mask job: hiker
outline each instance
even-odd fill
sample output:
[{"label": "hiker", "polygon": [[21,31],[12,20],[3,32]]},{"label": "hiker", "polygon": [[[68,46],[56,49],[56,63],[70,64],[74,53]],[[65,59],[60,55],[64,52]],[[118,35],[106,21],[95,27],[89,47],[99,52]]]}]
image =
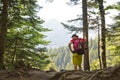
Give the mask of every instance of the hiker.
[{"label": "hiker", "polygon": [[73,33],[72,38],[70,41],[69,46],[70,50],[73,54],[72,58],[73,60],[74,70],[82,70],[81,66],[82,60],[82,54],[84,54],[84,44],[82,44],[86,41],[85,40],[84,38],[79,38],[78,35],[74,34]]}]

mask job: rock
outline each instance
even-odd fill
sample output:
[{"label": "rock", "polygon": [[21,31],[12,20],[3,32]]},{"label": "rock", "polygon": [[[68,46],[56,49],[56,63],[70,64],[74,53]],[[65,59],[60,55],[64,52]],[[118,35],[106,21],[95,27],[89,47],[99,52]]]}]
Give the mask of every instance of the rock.
[{"label": "rock", "polygon": [[51,69],[47,72],[48,71],[44,71],[37,69],[32,69],[28,68],[27,70],[23,68],[19,68],[19,69],[13,71],[1,70],[0,73],[0,80],[119,80],[120,78],[120,65],[112,67],[111,67],[101,70],[88,71],[72,70],[64,70],[57,72],[53,69]]}]

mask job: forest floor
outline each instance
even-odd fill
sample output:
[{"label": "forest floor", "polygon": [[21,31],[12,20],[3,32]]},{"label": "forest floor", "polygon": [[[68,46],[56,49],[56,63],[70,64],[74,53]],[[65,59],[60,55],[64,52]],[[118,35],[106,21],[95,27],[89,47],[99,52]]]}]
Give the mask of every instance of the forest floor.
[{"label": "forest floor", "polygon": [[23,67],[25,68],[21,68],[16,70],[11,71],[5,70],[1,70],[0,73],[0,80],[120,80],[120,65],[112,67],[111,67],[104,69],[100,70],[88,71],[80,71],[68,70],[64,70],[57,72],[53,70],[47,71],[43,71],[36,69],[30,69]]}]

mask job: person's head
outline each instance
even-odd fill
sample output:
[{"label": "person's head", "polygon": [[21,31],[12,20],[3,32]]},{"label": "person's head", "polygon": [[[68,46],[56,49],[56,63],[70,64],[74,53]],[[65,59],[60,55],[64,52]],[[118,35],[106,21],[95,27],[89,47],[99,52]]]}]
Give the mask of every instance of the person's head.
[{"label": "person's head", "polygon": [[78,35],[74,34],[72,36],[73,40],[74,39],[78,38]]}]

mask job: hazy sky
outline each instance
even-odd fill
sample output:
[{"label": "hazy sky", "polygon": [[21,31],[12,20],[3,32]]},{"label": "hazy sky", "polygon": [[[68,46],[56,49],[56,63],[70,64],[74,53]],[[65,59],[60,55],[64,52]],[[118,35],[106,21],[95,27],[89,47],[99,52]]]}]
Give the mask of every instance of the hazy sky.
[{"label": "hazy sky", "polygon": [[[75,18],[77,14],[82,14],[82,9],[81,8],[82,4],[75,6],[68,6],[66,3],[70,0],[55,0],[51,3],[49,2],[45,2],[48,0],[39,0],[39,4],[44,7],[42,8],[44,9],[41,9],[39,14],[41,17],[42,18],[46,20],[51,19],[57,19],[58,21],[62,21],[66,20],[73,19]],[[120,0],[107,0],[107,3],[103,4],[105,5],[112,4]]]},{"label": "hazy sky", "polygon": [[80,5],[74,6],[68,6],[66,3],[70,0],[54,0],[52,3],[48,2],[43,2],[46,0],[40,0],[39,3],[40,4],[43,6],[43,9],[41,9],[39,15],[40,13],[41,18],[46,19],[44,20],[53,19],[57,19],[59,21],[67,20],[75,18],[77,14],[81,13],[80,7],[82,7]]},{"label": "hazy sky", "polygon": [[[76,6],[68,6],[66,3],[70,0],[54,0],[52,3],[46,2],[48,0],[39,0],[38,4],[43,7],[38,14],[44,21],[45,19],[45,24],[44,22],[43,27],[46,27],[51,29],[54,31],[46,33],[47,37],[48,35],[47,39],[51,41],[52,41],[50,45],[47,47],[58,47],[62,46],[67,45],[71,37],[71,34],[68,34],[68,32],[65,28],[64,30],[63,26],[59,23],[62,22],[72,19],[75,19],[78,14],[82,14],[81,4]],[[112,4],[120,0],[108,0],[106,1],[109,2],[104,5],[111,4]],[[91,32],[91,37],[93,34],[93,37],[95,33],[92,34]],[[112,12],[115,13],[115,11]],[[111,20],[108,21],[111,22]],[[107,20],[106,23],[108,23]]]}]

